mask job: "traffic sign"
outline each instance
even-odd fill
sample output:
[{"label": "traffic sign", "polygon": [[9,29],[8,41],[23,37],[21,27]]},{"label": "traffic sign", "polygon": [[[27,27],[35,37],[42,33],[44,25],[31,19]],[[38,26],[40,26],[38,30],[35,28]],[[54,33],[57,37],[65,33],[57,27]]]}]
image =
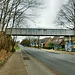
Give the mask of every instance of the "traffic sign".
[{"label": "traffic sign", "polygon": [[71,42],[69,42],[69,45],[71,45]]}]

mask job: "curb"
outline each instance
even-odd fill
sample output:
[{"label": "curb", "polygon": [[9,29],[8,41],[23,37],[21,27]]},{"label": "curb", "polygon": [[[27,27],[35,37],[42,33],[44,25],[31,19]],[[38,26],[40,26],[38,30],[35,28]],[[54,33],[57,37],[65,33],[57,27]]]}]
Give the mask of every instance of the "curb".
[{"label": "curb", "polygon": [[[27,72],[28,74],[29,75],[28,69],[24,60],[23,57],[22,53],[21,52],[21,56],[24,64]],[[21,50],[20,49],[20,51],[21,51]]]}]

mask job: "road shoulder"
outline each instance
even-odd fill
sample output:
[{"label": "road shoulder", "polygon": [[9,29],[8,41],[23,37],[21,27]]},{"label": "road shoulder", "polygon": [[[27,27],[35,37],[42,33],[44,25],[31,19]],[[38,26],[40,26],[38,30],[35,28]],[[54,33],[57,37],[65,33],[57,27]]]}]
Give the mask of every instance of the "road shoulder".
[{"label": "road shoulder", "polygon": [[41,50],[49,52],[52,52],[62,54],[66,54],[75,55],[75,52],[69,52],[63,51],[59,51],[51,49],[50,50],[48,49],[39,49]]}]

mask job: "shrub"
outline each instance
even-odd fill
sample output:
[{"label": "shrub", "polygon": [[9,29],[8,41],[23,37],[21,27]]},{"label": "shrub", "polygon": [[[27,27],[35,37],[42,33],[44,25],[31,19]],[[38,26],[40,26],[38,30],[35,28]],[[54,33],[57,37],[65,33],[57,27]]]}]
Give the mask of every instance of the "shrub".
[{"label": "shrub", "polygon": [[21,48],[18,46],[16,47],[15,45],[14,48],[15,50],[19,50]]},{"label": "shrub", "polygon": [[58,50],[58,48],[54,49],[57,50]]},{"label": "shrub", "polygon": [[65,51],[65,48],[59,50],[64,51]]},{"label": "shrub", "polygon": [[2,66],[5,62],[12,54],[13,53],[9,52],[8,53],[4,50],[1,50],[0,55],[0,66]]}]

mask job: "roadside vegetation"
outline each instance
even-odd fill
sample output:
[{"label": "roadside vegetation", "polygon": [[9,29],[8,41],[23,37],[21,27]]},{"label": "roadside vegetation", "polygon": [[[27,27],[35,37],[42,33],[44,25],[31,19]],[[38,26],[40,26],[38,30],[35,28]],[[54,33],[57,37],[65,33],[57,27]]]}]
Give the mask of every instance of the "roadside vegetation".
[{"label": "roadside vegetation", "polygon": [[26,39],[28,38],[24,39],[23,39],[21,43],[23,46],[31,47],[30,46],[30,39]]},{"label": "roadside vegetation", "polygon": [[[10,36],[4,37],[4,34],[1,39],[1,36],[0,39],[0,67],[3,65],[12,54],[14,51],[15,53],[14,45],[15,47],[15,43],[14,38],[13,40]],[[10,38],[11,38],[11,39],[10,40]]]},{"label": "roadside vegetation", "polygon": [[[34,17],[38,15],[34,15],[35,12],[35,10],[40,9],[42,8],[43,2],[42,0],[37,0],[39,1],[35,0],[0,0],[0,65],[3,65],[7,59],[11,56],[14,51],[15,53],[15,50],[19,50],[21,48],[17,46],[15,46],[16,42],[12,37],[13,28],[18,28],[22,26],[25,27],[23,26],[27,25],[28,20],[32,22],[34,22],[34,20],[32,20],[33,15]],[[11,36],[7,35],[7,28],[11,28],[10,35]],[[30,11],[29,13],[27,12]],[[33,10],[34,12],[32,12]]]},{"label": "roadside vegetation", "polygon": [[14,46],[14,48],[15,50],[19,50],[21,48],[18,46]]},{"label": "roadside vegetation", "polygon": [[49,46],[44,48],[46,49],[54,49],[54,45],[53,42],[48,42],[47,46],[48,45]]},{"label": "roadside vegetation", "polygon": [[4,50],[2,49],[0,53],[0,67],[2,67],[5,62],[6,64],[6,62],[8,59],[12,54],[12,52],[8,52],[7,54],[6,50]]}]

